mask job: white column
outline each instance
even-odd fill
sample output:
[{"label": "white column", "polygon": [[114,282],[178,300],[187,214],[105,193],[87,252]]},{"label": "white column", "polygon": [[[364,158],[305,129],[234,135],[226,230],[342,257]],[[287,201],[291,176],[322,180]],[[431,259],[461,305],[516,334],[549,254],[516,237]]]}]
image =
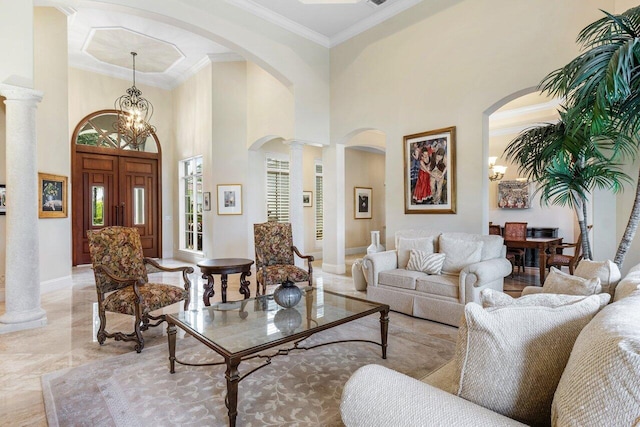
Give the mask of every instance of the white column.
[{"label": "white column", "polygon": [[42,97],[42,92],[16,86],[0,84],[0,95],[6,98],[6,186],[7,198],[6,229],[6,266],[5,301],[6,313],[0,316],[0,333],[32,328],[47,325],[46,312],[40,307],[40,288],[37,196],[38,192],[36,137],[36,108]]},{"label": "white column", "polygon": [[324,199],[324,216],[323,260],[322,271],[338,274],[344,274],[346,270],[345,265],[345,145],[335,143],[323,148],[323,181],[325,198]]},{"label": "white column", "polygon": [[[303,191],[303,150],[304,144],[296,141],[289,141],[290,155],[289,177],[290,183],[290,221],[292,225],[293,243],[301,253],[305,254],[304,239],[304,224],[302,195]],[[302,268],[305,261],[295,256],[295,263]]]}]

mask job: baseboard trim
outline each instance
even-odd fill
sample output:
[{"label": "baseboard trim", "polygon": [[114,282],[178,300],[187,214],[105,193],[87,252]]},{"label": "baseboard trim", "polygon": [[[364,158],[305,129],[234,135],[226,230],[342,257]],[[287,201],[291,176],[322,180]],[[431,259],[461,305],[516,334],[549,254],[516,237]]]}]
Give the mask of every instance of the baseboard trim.
[{"label": "baseboard trim", "polygon": [[69,276],[65,276],[58,278],[46,281],[40,283],[40,291],[41,295],[58,290],[71,288],[73,284],[72,277],[70,274]]},{"label": "baseboard trim", "polygon": [[339,265],[323,263],[322,266],[322,271],[334,274],[345,274],[346,270],[346,268],[344,264]]}]

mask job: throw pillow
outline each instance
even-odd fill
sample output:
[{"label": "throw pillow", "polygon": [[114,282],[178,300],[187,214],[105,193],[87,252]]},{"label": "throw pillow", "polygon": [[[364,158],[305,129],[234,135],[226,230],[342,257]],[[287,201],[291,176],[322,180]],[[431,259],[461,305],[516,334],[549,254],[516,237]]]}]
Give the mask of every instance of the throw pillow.
[{"label": "throw pillow", "polygon": [[583,259],[579,263],[574,273],[575,276],[581,277],[587,279],[598,277],[602,288],[602,292],[607,292],[613,296],[616,286],[621,278],[621,274],[617,265],[609,260],[600,262]]},{"label": "throw pillow", "polygon": [[445,254],[437,253],[428,254],[422,251],[411,249],[410,252],[410,257],[407,266],[407,270],[420,271],[432,275],[440,275],[445,259]]},{"label": "throw pillow", "polygon": [[[507,306],[534,306],[557,307],[577,302],[589,297],[587,296],[571,295],[544,293],[532,294],[515,298],[505,293],[491,289],[484,289],[480,294],[481,301],[483,308],[491,308]],[[601,308],[607,305],[612,297],[608,294],[602,293],[598,294]]]},{"label": "throw pillow", "polygon": [[571,295],[592,295],[600,293],[602,289],[599,278],[586,279],[565,273],[552,266],[549,274],[546,278],[542,288],[542,293],[551,293]]},{"label": "throw pillow", "polygon": [[404,238],[400,238],[398,241],[397,251],[398,257],[398,269],[405,269],[409,260],[411,249],[416,249],[429,254],[434,253],[434,237],[432,236],[412,239]]},{"label": "throw pillow", "polygon": [[548,425],[551,415],[551,406],[555,390],[571,352],[574,342],[583,328],[600,309],[600,298],[594,295],[577,302],[557,307],[525,306],[508,306],[487,310],[474,303],[466,304],[461,322],[455,356],[456,376],[459,380],[456,395],[511,418],[530,425]]},{"label": "throw pillow", "polygon": [[472,241],[456,239],[441,235],[439,239],[439,252],[446,254],[442,271],[446,274],[458,274],[467,265],[481,261],[483,242],[479,241]]},{"label": "throw pillow", "polygon": [[551,423],[556,426],[637,426],[640,418],[640,332],[638,325],[640,325],[640,291],[604,308],[583,330],[575,342],[569,359],[553,399]]}]

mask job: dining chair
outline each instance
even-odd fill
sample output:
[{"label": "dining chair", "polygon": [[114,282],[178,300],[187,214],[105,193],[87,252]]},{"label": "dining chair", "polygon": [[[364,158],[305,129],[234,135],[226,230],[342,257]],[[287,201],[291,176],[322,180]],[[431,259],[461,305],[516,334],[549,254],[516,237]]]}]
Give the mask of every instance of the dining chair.
[{"label": "dining chair", "polygon": [[[553,266],[559,269],[564,266],[568,267],[570,275],[573,275],[575,268],[583,257],[582,250],[582,232],[575,243],[564,243],[550,246],[550,252],[547,258],[546,265],[549,270],[551,266]],[[573,248],[573,255],[562,254],[564,249],[570,249]],[[592,224],[586,228],[591,231]]]},{"label": "dining chair", "polygon": [[499,225],[494,224],[490,224],[489,227],[489,234],[492,235],[502,235],[502,227]]},{"label": "dining chair", "polygon": [[[517,240],[525,241],[527,237],[527,222],[505,222],[503,233],[504,241],[519,241]],[[507,257],[512,256],[514,259],[514,266],[516,266],[519,274],[521,268],[523,273],[525,270],[525,249],[523,248],[508,247],[507,252]]]}]

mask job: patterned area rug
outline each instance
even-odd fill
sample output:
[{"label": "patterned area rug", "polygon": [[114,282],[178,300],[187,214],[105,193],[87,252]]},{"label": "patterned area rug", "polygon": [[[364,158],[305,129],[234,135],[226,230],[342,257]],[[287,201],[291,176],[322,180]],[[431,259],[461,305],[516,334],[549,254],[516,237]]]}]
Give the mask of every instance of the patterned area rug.
[{"label": "patterned area rug", "polygon": [[[44,375],[42,379],[47,420],[50,426],[225,426],[229,423],[224,402],[226,393],[225,366],[192,367],[176,364],[176,374],[169,374],[168,346],[158,345],[144,350],[141,354],[131,353]],[[237,425],[246,427],[267,426],[342,426],[339,410],[340,397],[345,383],[357,368],[372,363],[383,365],[419,379],[453,358],[454,344],[450,341],[398,328],[390,324],[388,358],[382,360],[380,347],[366,343],[344,343],[329,345],[306,351],[297,351],[273,358],[271,364],[251,374],[240,382]],[[377,316],[370,316],[314,335],[306,341],[307,345],[345,339],[368,339],[379,342],[379,322]],[[192,363],[221,360],[219,356],[191,337],[177,341],[177,358]],[[259,358],[240,363],[241,375],[263,363]]]}]

